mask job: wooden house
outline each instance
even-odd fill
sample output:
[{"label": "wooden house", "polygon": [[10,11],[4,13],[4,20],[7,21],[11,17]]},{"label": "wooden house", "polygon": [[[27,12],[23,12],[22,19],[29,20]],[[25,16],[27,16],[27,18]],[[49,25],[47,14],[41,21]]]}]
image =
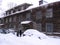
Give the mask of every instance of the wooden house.
[{"label": "wooden house", "polygon": [[[46,33],[46,34],[60,34],[60,1],[57,1],[57,2],[52,2],[53,3],[41,4],[41,5],[35,7],[32,5],[32,7],[31,7],[31,4],[26,4],[30,6],[27,6],[28,7],[22,10],[19,10],[20,9],[22,8],[20,6],[18,6],[6,11],[6,16],[1,19],[3,19],[3,24],[4,24],[4,27],[5,29],[15,29],[16,32],[17,30],[22,30],[22,31],[25,31],[25,29],[27,29],[27,27],[29,27],[30,26],[30,28],[29,29],[36,29],[39,31]],[[29,25],[29,26],[27,26],[25,25],[24,27],[23,24],[20,23],[24,21],[32,21],[28,24],[27,25]],[[26,27],[25,29],[23,28]],[[31,7],[30,9],[29,7]],[[15,9],[16,11],[14,11]],[[19,11],[17,11],[18,9]],[[24,6],[25,6],[25,5]],[[14,12],[13,11],[14,11]]]}]

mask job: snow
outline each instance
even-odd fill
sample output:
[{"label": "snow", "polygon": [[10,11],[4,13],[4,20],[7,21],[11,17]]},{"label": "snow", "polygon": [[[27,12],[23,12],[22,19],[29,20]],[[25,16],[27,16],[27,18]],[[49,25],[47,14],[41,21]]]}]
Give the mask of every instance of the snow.
[{"label": "snow", "polygon": [[31,22],[32,21],[22,21],[21,24],[27,24]]},{"label": "snow", "polygon": [[47,39],[49,37],[47,36],[41,32],[38,31],[34,29],[29,29],[23,33],[22,36],[24,35],[27,36],[38,38],[43,39]]},{"label": "snow", "polygon": [[40,6],[38,5],[33,5],[29,7],[25,10],[27,10],[32,9]]},{"label": "snow", "polygon": [[[26,36],[18,37],[15,35],[11,33],[7,34],[1,34],[0,32],[0,45],[60,45],[60,39],[56,38],[58,39],[49,37],[48,36],[34,29],[29,29],[22,34],[24,34],[28,35]],[[35,38],[38,37],[39,36],[43,39]],[[28,34],[34,34],[30,36]],[[43,38],[44,36],[44,40]],[[34,35],[34,36],[33,37],[33,35]],[[35,36],[36,36],[37,37],[35,37]],[[45,38],[46,37],[48,38]]]},{"label": "snow", "polygon": [[46,3],[39,5],[33,5],[27,8],[26,10],[30,10],[31,9],[43,6],[47,7],[49,5],[47,4],[52,4],[56,2],[60,2],[60,1],[53,1],[55,2]]}]

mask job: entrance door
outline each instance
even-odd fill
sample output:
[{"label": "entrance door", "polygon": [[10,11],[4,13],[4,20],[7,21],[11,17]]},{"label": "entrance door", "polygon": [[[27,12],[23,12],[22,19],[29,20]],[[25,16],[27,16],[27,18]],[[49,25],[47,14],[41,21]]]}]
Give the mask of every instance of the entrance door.
[{"label": "entrance door", "polygon": [[46,23],[46,32],[53,32],[53,24],[51,23]]}]

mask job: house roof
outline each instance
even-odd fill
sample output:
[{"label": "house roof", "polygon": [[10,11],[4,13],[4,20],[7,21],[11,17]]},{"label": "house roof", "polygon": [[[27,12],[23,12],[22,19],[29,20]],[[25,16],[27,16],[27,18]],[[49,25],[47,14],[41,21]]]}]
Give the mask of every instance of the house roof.
[{"label": "house roof", "polygon": [[[31,10],[38,7],[44,7],[42,6],[48,7],[49,4],[53,5],[54,3],[58,3],[59,2],[60,4],[60,1],[56,1],[58,2],[53,2],[44,4],[38,5],[37,6],[33,5],[24,10],[18,11],[14,13],[7,15],[9,16],[14,15],[20,13],[22,13],[26,11]],[[6,15],[5,17],[7,17]]]},{"label": "house roof", "polygon": [[22,4],[21,4],[17,6],[11,8],[7,10],[6,11],[6,12],[10,10],[14,10],[13,9],[21,6],[26,4],[27,5],[33,5],[28,3],[24,3]]},{"label": "house roof", "polygon": [[45,3],[40,5],[33,5],[27,8],[26,10],[30,10],[35,8],[43,6],[47,7],[49,4],[54,5],[52,4],[56,3],[60,2],[60,1],[55,2]]}]

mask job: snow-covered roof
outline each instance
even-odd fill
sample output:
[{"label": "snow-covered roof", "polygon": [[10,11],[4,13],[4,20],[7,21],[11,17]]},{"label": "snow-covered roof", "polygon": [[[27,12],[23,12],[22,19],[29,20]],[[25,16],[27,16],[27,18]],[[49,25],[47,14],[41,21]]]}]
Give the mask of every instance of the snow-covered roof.
[{"label": "snow-covered roof", "polygon": [[[46,3],[39,5],[33,5],[27,8],[26,10],[34,9],[35,8],[43,6],[47,7],[49,4],[54,5],[52,4],[56,2],[50,2],[51,3]],[[60,1],[55,1],[58,2],[60,2]]]},{"label": "snow-covered roof", "polygon": [[18,5],[17,5],[14,7],[8,9],[5,11],[8,11],[17,7],[27,4],[28,5],[32,5],[28,3],[22,3]]},{"label": "snow-covered roof", "polygon": [[[45,6],[46,6],[47,8],[48,4],[52,4],[56,2],[55,1],[54,2],[46,3],[39,5],[33,5],[27,8],[26,10],[28,10],[33,9],[38,7]],[[60,2],[60,1],[56,1],[57,2]]]},{"label": "snow-covered roof", "polygon": [[[48,7],[48,4],[50,4],[54,5],[52,4],[56,2],[49,2],[51,3],[47,3],[39,5],[33,5],[24,10],[18,11],[14,13],[10,14],[6,16],[5,17],[9,16],[20,13],[30,10],[31,10],[38,7],[42,7],[43,6]],[[59,2],[60,2],[60,1],[56,1]]]},{"label": "snow-covered roof", "polygon": [[22,21],[21,24],[28,24],[32,21]]}]

